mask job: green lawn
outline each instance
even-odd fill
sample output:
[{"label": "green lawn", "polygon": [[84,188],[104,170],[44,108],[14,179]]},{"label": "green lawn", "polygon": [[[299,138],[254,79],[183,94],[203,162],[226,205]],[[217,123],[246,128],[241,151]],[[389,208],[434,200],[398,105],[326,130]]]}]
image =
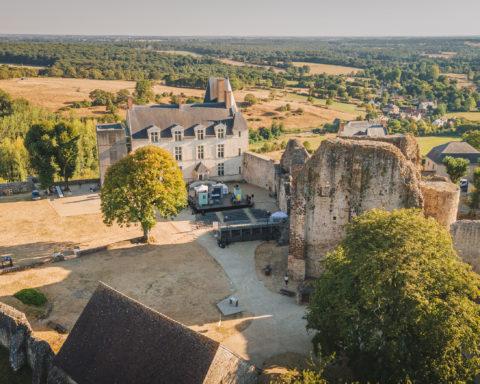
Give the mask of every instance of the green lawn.
[{"label": "green lawn", "polygon": [[[362,115],[362,117],[365,113],[364,109],[354,104],[348,103],[343,103],[335,101],[328,107],[331,110],[342,112]],[[306,102],[308,97],[304,95],[300,95],[295,93],[289,93],[285,96],[285,100],[288,101]],[[326,106],[326,100],[314,97],[313,98],[313,105]]]},{"label": "green lawn", "polygon": [[424,156],[434,147],[448,142],[455,141],[461,141],[461,137],[452,137],[426,136],[424,137],[418,137],[416,138],[420,148],[421,154],[423,156]]},{"label": "green lawn", "polygon": [[449,118],[463,118],[470,121],[476,122],[480,122],[480,112],[451,112],[453,113],[448,113],[446,116]]},{"label": "green lawn", "polygon": [[0,384],[30,384],[32,381],[31,371],[27,368],[22,368],[19,372],[15,373],[10,369],[8,358],[8,351],[4,348],[0,346]]}]

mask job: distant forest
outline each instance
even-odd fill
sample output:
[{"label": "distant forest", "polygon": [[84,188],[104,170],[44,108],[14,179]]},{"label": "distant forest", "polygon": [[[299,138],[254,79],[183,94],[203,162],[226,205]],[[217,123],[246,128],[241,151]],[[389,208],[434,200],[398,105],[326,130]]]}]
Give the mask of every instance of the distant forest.
[{"label": "distant forest", "polygon": [[[235,89],[251,86],[282,89],[288,86],[308,89],[309,95],[347,102],[352,98],[365,102],[375,100],[384,104],[399,99],[404,106],[419,100],[435,100],[442,105],[442,111],[476,111],[480,101],[480,38],[236,38],[174,38],[142,37],[137,38],[115,37],[71,37],[5,36],[0,43],[0,63],[41,67],[40,68],[0,66],[0,79],[29,76],[45,76],[119,80],[161,80],[167,85],[196,88],[204,88],[209,76],[228,76]],[[364,69],[355,75],[341,75],[311,74],[308,66],[298,67],[291,64],[296,61],[350,66]],[[219,61],[226,58],[257,66],[234,66]],[[462,74],[469,86],[459,87],[458,80],[445,74]],[[163,51],[187,51],[197,55],[167,53]]]}]

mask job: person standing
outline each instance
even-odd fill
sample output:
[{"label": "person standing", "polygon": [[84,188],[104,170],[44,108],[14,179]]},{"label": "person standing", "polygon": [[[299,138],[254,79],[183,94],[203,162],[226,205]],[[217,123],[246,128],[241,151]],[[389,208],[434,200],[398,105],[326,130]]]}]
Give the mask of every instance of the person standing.
[{"label": "person standing", "polygon": [[287,271],[284,276],[284,280],[286,288],[288,286],[289,278]]}]

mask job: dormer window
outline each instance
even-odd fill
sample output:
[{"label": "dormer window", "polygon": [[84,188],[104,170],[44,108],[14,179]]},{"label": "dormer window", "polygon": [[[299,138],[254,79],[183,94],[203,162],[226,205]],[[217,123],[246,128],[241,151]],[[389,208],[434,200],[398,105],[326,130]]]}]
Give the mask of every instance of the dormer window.
[{"label": "dormer window", "polygon": [[199,140],[203,140],[204,138],[204,131],[203,129],[199,129],[198,131],[197,129],[197,139]]},{"label": "dormer window", "polygon": [[153,143],[157,143],[159,142],[160,132],[157,132],[155,131],[150,133],[150,141]]},{"label": "dormer window", "polygon": [[217,130],[217,138],[220,139],[224,139],[225,137],[225,129],[223,127],[219,127]]},{"label": "dormer window", "polygon": [[174,140],[177,141],[182,141],[182,132],[180,131],[175,131],[174,134]]}]

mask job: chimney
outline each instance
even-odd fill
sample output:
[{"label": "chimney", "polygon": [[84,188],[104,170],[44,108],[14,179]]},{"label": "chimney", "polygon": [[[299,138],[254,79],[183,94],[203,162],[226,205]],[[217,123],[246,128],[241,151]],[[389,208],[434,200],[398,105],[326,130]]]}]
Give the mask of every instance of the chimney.
[{"label": "chimney", "polygon": [[225,91],[225,101],[226,109],[228,109],[232,108],[232,97],[233,99],[232,91]]},{"label": "chimney", "polygon": [[130,110],[133,108],[133,99],[130,95],[127,100],[127,109]]},{"label": "chimney", "polygon": [[218,85],[217,86],[217,102],[225,102],[225,90],[226,92],[225,85],[225,79],[223,78],[218,78],[217,81]]}]

